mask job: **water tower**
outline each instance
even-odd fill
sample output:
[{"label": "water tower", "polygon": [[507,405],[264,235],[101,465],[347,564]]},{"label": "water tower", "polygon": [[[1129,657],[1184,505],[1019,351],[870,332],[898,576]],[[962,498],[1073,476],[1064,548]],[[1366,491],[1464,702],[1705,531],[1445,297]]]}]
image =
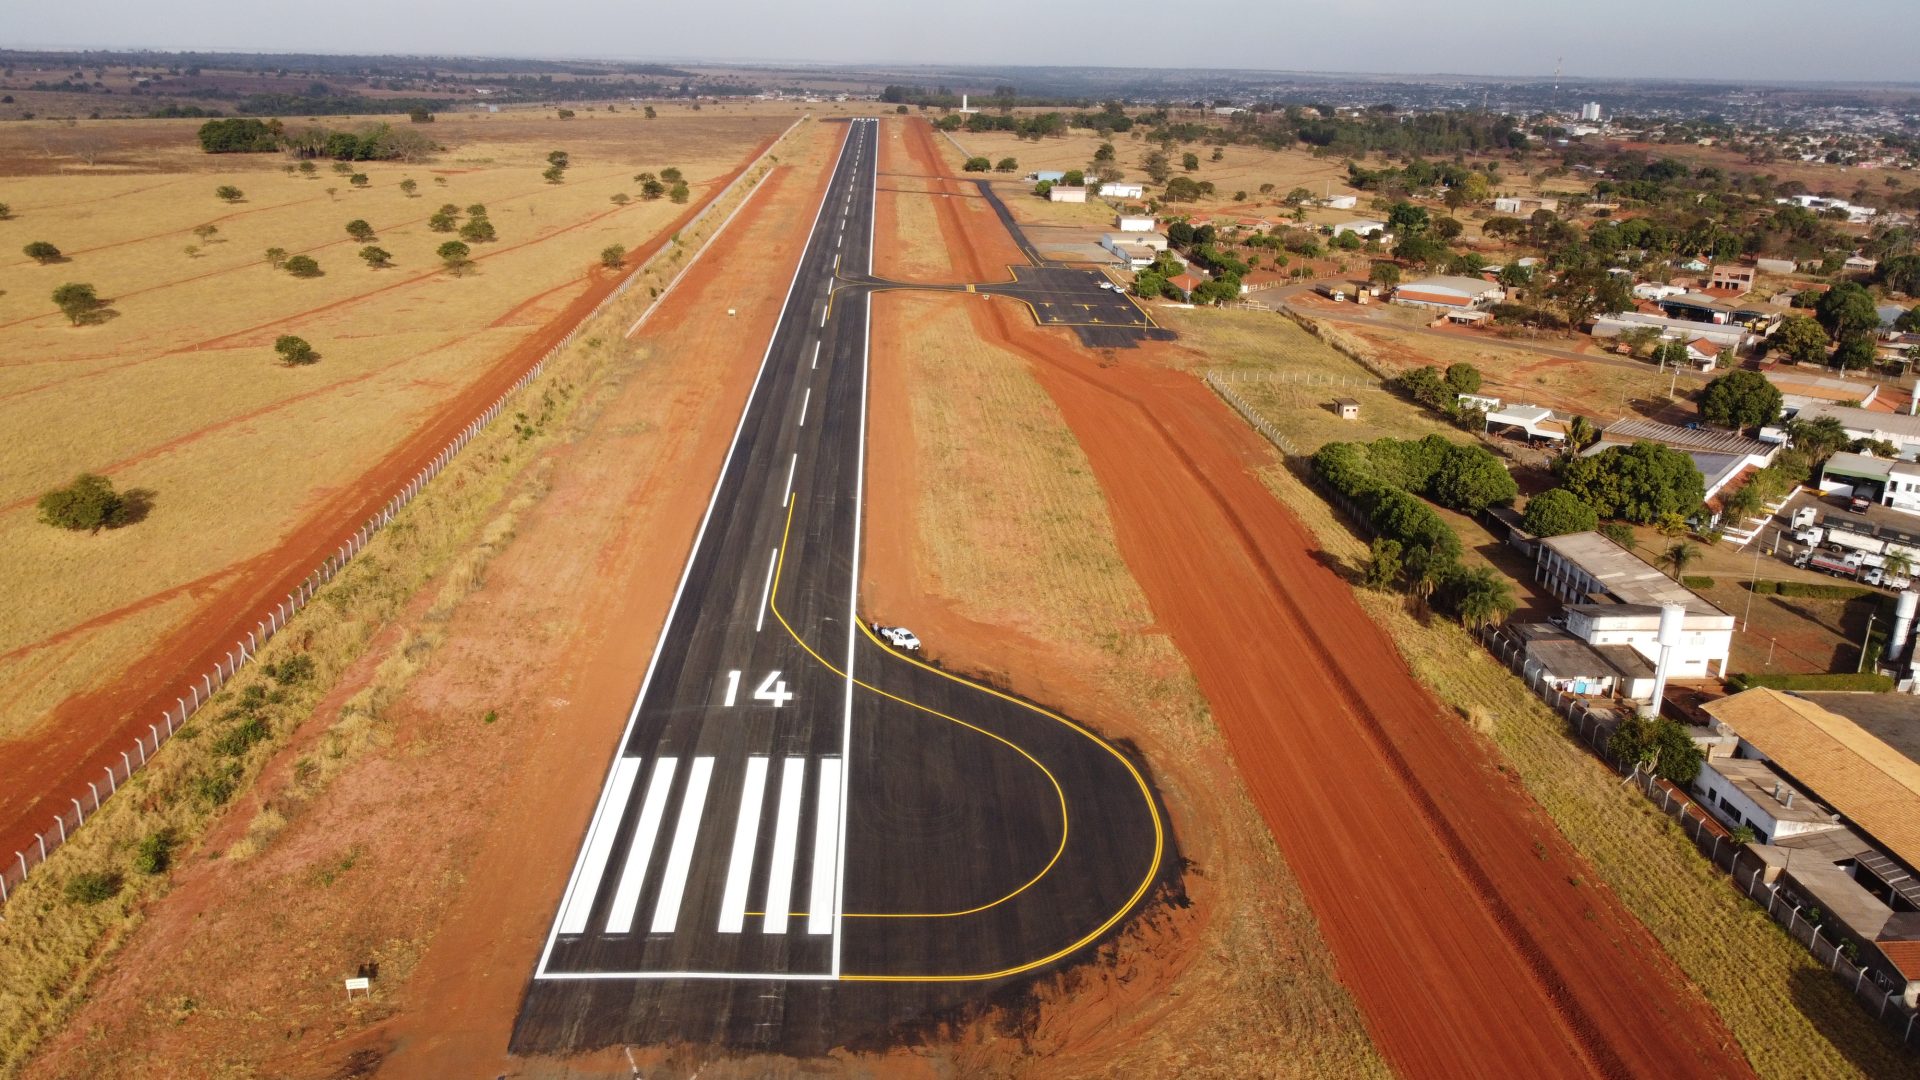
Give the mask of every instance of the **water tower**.
[{"label": "water tower", "polygon": [[1658,656],[1651,702],[1642,706],[1642,716],[1649,719],[1658,717],[1674,657],[1674,650],[1680,643],[1686,612],[1686,605],[1675,603],[1661,605],[1659,625],[1656,636]]}]

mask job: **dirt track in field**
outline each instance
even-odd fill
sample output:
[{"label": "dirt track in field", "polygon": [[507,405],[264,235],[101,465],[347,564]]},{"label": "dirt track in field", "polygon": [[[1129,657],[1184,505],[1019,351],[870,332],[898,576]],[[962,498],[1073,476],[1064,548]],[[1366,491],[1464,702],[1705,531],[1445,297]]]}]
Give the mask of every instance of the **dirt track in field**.
[{"label": "dirt track in field", "polygon": [[[1199,680],[1255,800],[1319,917],[1342,979],[1362,1007],[1375,1043],[1399,1072],[1411,1075],[1746,1076],[1751,1069],[1723,1025],[1649,934],[1598,881],[1488,745],[1417,683],[1385,634],[1362,614],[1341,577],[1316,559],[1316,544],[1257,478],[1276,455],[1195,378],[1168,365],[1182,356],[1177,346],[1092,354],[1059,331],[1041,331],[1012,303],[970,303],[974,325],[988,340],[1025,356],[1077,435],[1106,493],[1125,559]],[[986,281],[1013,251],[1003,232],[969,229],[951,200],[940,200],[942,229],[961,267]],[[944,172],[930,128],[908,124],[907,146],[928,176]]]},{"label": "dirt track in field", "polygon": [[[24,738],[0,743],[0,836],[0,856],[26,847],[89,778],[99,778],[109,762],[115,763],[195,678],[226,658],[227,651],[435,455],[610,293],[619,280],[615,275],[589,272],[575,297],[514,349],[500,357],[463,391],[445,402],[358,480],[326,494],[276,547],[165,595],[187,591],[200,600],[199,609],[100,687],[67,699]],[[659,249],[703,209],[697,203],[628,255],[628,266],[637,266]],[[157,598],[146,596],[88,623],[98,626],[152,606]],[[776,139],[776,135],[756,146],[737,169],[714,182],[716,194]]]}]

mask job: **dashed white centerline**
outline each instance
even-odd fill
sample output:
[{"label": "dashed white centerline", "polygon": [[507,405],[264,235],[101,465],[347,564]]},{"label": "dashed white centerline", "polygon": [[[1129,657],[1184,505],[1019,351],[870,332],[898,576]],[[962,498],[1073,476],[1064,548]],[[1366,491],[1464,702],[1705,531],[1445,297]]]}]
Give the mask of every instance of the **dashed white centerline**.
[{"label": "dashed white centerline", "polygon": [[674,931],[682,901],[715,758],[702,756],[695,759],[683,800],[659,898],[651,925],[651,933],[670,933]]},{"label": "dashed white centerline", "polygon": [[817,369],[817,364],[822,344],[821,342],[817,342],[813,353],[811,367]]},{"label": "dashed white centerline", "polygon": [[819,326],[824,329],[828,314],[827,309],[823,309]]},{"label": "dashed white centerline", "polygon": [[756,632],[760,632],[763,628],[765,615],[770,597],[771,586],[778,561],[779,549],[775,548],[771,554],[768,570],[756,621]]},{"label": "dashed white centerline", "polygon": [[810,400],[811,388],[808,387],[803,398],[803,404],[800,413],[798,426],[804,426]]},{"label": "dashed white centerline", "polygon": [[783,497],[782,508],[786,507],[791,502],[792,485],[797,464],[797,451],[790,458],[790,465]]}]

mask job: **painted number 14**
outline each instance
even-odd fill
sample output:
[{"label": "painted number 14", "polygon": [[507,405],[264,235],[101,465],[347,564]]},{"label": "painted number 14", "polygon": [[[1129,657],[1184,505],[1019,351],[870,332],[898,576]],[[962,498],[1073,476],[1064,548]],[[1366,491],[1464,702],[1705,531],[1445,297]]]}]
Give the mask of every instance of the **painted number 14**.
[{"label": "painted number 14", "polygon": [[[769,673],[751,695],[754,700],[771,704],[775,708],[782,707],[793,699],[795,695],[787,689],[787,685],[780,677],[782,672],[776,670]],[[724,703],[724,707],[734,707],[737,702],[742,673],[737,669],[728,672]]]}]

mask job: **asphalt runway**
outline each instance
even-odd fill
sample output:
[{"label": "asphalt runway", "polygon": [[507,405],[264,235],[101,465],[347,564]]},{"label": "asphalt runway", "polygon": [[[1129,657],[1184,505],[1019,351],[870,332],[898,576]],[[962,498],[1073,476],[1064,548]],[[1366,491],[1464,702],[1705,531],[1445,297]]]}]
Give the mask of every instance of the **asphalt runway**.
[{"label": "asphalt runway", "polygon": [[911,523],[862,520],[870,293],[878,121],[853,121],[660,637],[566,883],[556,883],[556,915],[511,1037],[515,1053],[559,1053],[626,1043],[679,1042],[809,1054],[844,1045],[883,1045],[1085,958],[1178,873],[1172,836],[1143,762],[1056,712],[953,676],[885,646],[861,625],[857,587],[862,529],[911,528]]}]

